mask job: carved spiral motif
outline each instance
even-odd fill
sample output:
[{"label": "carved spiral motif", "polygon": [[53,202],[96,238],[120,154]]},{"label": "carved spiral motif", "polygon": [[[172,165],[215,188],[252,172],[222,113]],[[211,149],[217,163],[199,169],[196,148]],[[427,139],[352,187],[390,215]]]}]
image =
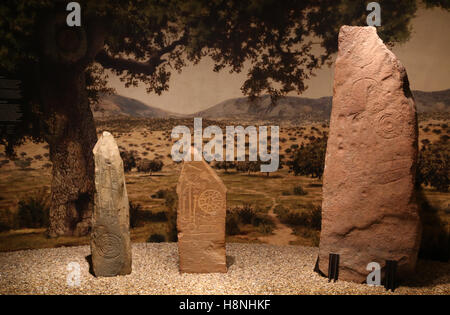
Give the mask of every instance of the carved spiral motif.
[{"label": "carved spiral motif", "polygon": [[106,232],[97,237],[95,240],[96,249],[99,255],[107,259],[112,259],[118,257],[120,254],[121,242],[121,238],[117,235],[112,233]]},{"label": "carved spiral motif", "polygon": [[376,131],[378,135],[386,139],[392,139],[400,136],[403,130],[403,121],[402,116],[399,112],[393,111],[386,111],[379,114],[376,119],[375,124],[376,122]]},{"label": "carved spiral motif", "polygon": [[210,214],[214,214],[216,210],[222,206],[224,202],[224,199],[219,191],[213,190],[204,190],[199,197],[198,204],[201,210],[205,212]]}]

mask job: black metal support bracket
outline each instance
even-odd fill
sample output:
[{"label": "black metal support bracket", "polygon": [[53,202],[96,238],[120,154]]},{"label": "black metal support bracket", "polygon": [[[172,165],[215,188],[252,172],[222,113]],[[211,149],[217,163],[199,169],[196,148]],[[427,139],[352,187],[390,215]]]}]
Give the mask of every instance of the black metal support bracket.
[{"label": "black metal support bracket", "polygon": [[396,278],[397,266],[397,261],[393,260],[386,260],[384,286],[386,290],[390,290],[393,292],[395,291],[397,284]]},{"label": "black metal support bracket", "polygon": [[335,283],[338,279],[339,271],[339,254],[334,254],[330,253],[329,256],[328,278],[329,283],[332,279]]}]

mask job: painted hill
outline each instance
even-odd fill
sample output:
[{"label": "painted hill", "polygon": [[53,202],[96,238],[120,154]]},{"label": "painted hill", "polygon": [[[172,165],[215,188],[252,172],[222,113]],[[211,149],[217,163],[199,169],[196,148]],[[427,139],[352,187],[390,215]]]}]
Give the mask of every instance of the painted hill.
[{"label": "painted hill", "polygon": [[271,101],[269,95],[264,95],[251,104],[246,97],[230,99],[220,103],[210,108],[191,115],[192,116],[216,119],[218,118],[237,119],[301,119],[305,118],[326,119],[330,116],[331,110],[331,97],[325,97],[314,99],[299,97],[291,97],[291,96],[280,98],[275,106],[271,106]]},{"label": "painted hill", "polygon": [[[270,98],[268,95],[264,95],[251,104],[246,97],[236,98],[226,100],[207,109],[190,115],[184,115],[171,112],[148,105],[140,101],[120,95],[109,95],[102,98],[100,102],[92,107],[95,118],[104,118],[118,116],[155,118],[166,118],[199,117],[213,119],[254,120],[328,120],[331,112],[332,97],[325,97],[314,99],[310,98],[289,96],[280,98],[275,106],[271,106]],[[419,113],[444,112],[450,112],[450,89],[446,90],[429,92],[417,91],[413,91]]]},{"label": "painted hill", "polygon": [[158,118],[177,117],[181,115],[150,106],[142,102],[135,99],[119,95],[109,95],[102,97],[98,104],[95,104],[91,106],[93,113],[95,118],[103,118],[117,116],[142,117],[153,118]]},{"label": "painted hill", "polygon": [[[246,97],[230,99],[213,106],[208,109],[189,115],[192,116],[214,119],[222,118],[233,119],[305,119],[311,119],[324,120],[329,119],[331,111],[332,97],[324,97],[316,99],[300,97],[285,97],[280,99],[274,107],[270,106],[270,97],[266,94],[254,103],[249,103]],[[417,91],[413,91],[419,113],[430,112],[450,112],[450,89],[446,90],[430,92]]]},{"label": "painted hill", "polygon": [[450,112],[450,89],[445,90],[429,92],[417,91],[412,91],[415,98],[417,108],[420,113],[425,112]]}]

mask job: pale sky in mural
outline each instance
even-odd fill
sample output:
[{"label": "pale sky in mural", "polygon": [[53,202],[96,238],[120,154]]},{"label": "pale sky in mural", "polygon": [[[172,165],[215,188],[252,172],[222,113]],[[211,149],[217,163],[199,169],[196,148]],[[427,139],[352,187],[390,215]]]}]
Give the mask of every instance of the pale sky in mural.
[{"label": "pale sky in mural", "polygon": [[[125,88],[116,76],[110,75],[110,85],[114,87],[119,94],[139,100],[149,105],[174,112],[186,114],[196,112],[210,107],[229,98],[239,97],[243,96],[240,89],[246,77],[246,68],[239,74],[229,74],[226,69],[217,74],[212,71],[212,61],[206,57],[198,65],[186,67],[181,74],[172,73],[169,91],[164,92],[161,96],[146,93],[144,86],[129,88]],[[412,90],[432,91],[450,89],[450,12],[438,9],[426,10],[422,9],[417,12],[417,16],[413,21],[413,31],[410,41],[393,49],[394,52],[407,69]],[[314,98],[332,95],[333,75],[332,68],[325,67],[316,72],[316,76],[306,82],[309,87],[301,96]]]}]

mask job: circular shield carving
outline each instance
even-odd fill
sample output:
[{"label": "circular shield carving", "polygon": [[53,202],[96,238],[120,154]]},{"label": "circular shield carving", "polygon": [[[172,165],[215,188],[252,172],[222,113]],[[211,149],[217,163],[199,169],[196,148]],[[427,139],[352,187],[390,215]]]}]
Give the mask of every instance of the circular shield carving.
[{"label": "circular shield carving", "polygon": [[399,112],[395,111],[384,111],[379,114],[376,118],[375,125],[376,131],[378,135],[386,139],[392,139],[397,137],[401,135],[403,131],[403,117]]},{"label": "circular shield carving", "polygon": [[217,211],[215,210],[222,207],[224,202],[224,199],[219,191],[213,190],[206,190],[200,194],[198,201],[199,208],[204,212],[208,213],[209,214],[213,214]]},{"label": "circular shield carving", "polygon": [[119,256],[121,252],[121,238],[117,235],[109,232],[105,232],[97,237],[94,242],[95,242],[97,253],[102,257],[107,259],[111,259],[115,258]]}]

